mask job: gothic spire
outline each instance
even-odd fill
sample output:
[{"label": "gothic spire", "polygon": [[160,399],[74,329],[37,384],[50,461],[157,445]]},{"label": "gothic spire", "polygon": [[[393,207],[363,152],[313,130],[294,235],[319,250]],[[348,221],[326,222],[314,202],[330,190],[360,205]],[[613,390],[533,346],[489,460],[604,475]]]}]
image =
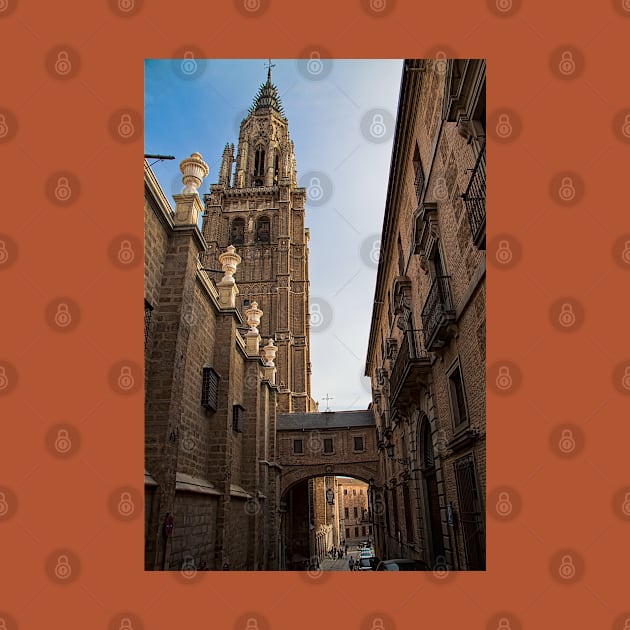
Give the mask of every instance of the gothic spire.
[{"label": "gothic spire", "polygon": [[267,82],[261,85],[252,105],[249,110],[250,115],[256,111],[266,109],[272,109],[284,117],[284,110],[276,87],[272,82],[272,70],[273,65],[269,59],[267,78]]}]

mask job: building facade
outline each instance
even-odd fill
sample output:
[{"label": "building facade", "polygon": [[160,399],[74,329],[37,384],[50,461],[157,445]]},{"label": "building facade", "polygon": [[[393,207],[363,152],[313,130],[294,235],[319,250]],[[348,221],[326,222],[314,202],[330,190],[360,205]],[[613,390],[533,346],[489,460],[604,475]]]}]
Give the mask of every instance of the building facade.
[{"label": "building facade", "polygon": [[341,539],[351,547],[372,537],[372,527],[368,504],[369,484],[356,479],[338,478],[339,510],[339,526]]},{"label": "building facade", "polygon": [[365,375],[371,377],[380,453],[380,486],[371,489],[375,503],[374,519],[377,554],[381,558],[401,557],[418,558],[432,565],[461,571],[485,569],[485,61],[481,60],[435,60],[406,60],[404,64],[386,204]]},{"label": "building facade", "polygon": [[282,567],[280,472],[276,449],[276,411],[310,411],[317,409],[311,398],[308,311],[308,231],[304,225],[305,189],[297,187],[294,149],[270,68],[266,83],[262,85],[247,118],[242,122],[235,170],[232,144],[225,147],[218,179],[202,203],[197,191],[209,169],[198,152],[181,162],[184,188],[172,207],[145,160],[145,566],[147,570],[176,570],[198,568],[241,570],[272,570]]},{"label": "building facade", "polygon": [[242,258],[239,274],[238,308],[245,308],[255,300],[266,315],[261,324],[262,338],[273,337],[278,347],[276,363],[278,371],[278,411],[283,412],[300,412],[317,411],[317,406],[311,397],[311,380],[308,257],[309,230],[305,226],[306,189],[298,187],[294,147],[278,92],[272,81],[270,66],[266,83],[261,86],[247,117],[241,123],[236,158],[234,144],[227,144],[223,153],[218,183],[210,186],[210,193],[204,196],[203,236],[208,246],[201,258],[205,268],[218,269],[218,255],[231,243]]}]

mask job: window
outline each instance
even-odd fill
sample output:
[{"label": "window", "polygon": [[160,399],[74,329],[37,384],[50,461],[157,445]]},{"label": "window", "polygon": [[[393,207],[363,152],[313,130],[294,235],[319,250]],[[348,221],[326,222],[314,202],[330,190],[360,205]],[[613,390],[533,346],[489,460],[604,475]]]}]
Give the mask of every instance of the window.
[{"label": "window", "polygon": [[233,430],[239,433],[243,431],[243,427],[244,409],[240,404],[235,404],[237,405],[233,405]]},{"label": "window", "polygon": [[355,507],[353,509],[353,514],[355,518],[358,518],[358,509],[359,508]]},{"label": "window", "polygon": [[238,245],[244,243],[244,238],[245,224],[244,219],[240,218],[232,220],[230,235],[230,240],[232,245]]},{"label": "window", "polygon": [[331,438],[325,438],[323,441],[323,452],[326,453],[333,453],[333,439]]},{"label": "window", "polygon": [[363,451],[364,449],[363,441],[363,437],[354,437],[354,450],[357,451]]},{"label": "window", "polygon": [[368,532],[371,536],[372,532],[372,526],[368,526]]},{"label": "window", "polygon": [[362,489],[360,489],[360,495],[363,495],[364,494],[364,490]]},{"label": "window", "polygon": [[345,536],[346,538],[350,538],[350,528],[345,528]]},{"label": "window", "polygon": [[358,527],[355,527],[354,530],[354,536],[357,537],[359,536],[359,531]]},{"label": "window", "polygon": [[413,516],[412,512],[409,488],[406,484],[402,486],[403,492],[403,498],[405,522],[406,538],[408,543],[412,543],[414,538],[413,523]]},{"label": "window", "polygon": [[463,381],[459,364],[449,375],[449,388],[453,418],[455,427],[459,427],[468,424],[468,419]]},{"label": "window", "polygon": [[216,411],[218,404],[218,388],[219,376],[215,370],[211,367],[205,365],[202,372],[202,394],[201,405],[212,411]]},{"label": "window", "polygon": [[366,536],[366,527],[364,526],[361,527],[362,536]]},{"label": "window", "polygon": [[258,177],[264,177],[265,153],[264,148],[260,147],[256,149],[255,156],[254,171],[254,175]]},{"label": "window", "polygon": [[301,439],[295,439],[293,442],[293,450],[294,454],[301,454],[304,452],[303,449],[303,440]]},{"label": "window", "polygon": [[144,346],[147,350],[150,333],[150,325],[153,308],[149,302],[145,298],[144,303]]},{"label": "window", "polygon": [[344,495],[347,495],[348,494],[348,490],[346,489],[344,489]]},{"label": "window", "polygon": [[353,489],[353,496],[356,496],[356,489]]},{"label": "window", "polygon": [[347,520],[349,517],[349,509],[350,508],[346,507],[344,509],[344,516]]},{"label": "window", "polygon": [[270,241],[270,222],[268,217],[262,217],[258,219],[256,227],[256,242],[269,243]]},{"label": "window", "polygon": [[424,187],[424,175],[420,158],[419,148],[416,143],[413,162],[414,174],[414,185],[418,203],[420,202],[422,191]]}]

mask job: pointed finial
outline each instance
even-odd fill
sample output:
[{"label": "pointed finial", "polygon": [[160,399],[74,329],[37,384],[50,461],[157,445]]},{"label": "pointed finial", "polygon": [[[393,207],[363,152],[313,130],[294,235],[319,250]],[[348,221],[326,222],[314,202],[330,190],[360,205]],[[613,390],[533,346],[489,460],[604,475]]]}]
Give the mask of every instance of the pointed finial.
[{"label": "pointed finial", "polygon": [[271,58],[268,58],[268,63],[266,67],[268,68],[267,83],[270,84],[272,83],[272,67],[275,67],[275,64],[272,63]]}]

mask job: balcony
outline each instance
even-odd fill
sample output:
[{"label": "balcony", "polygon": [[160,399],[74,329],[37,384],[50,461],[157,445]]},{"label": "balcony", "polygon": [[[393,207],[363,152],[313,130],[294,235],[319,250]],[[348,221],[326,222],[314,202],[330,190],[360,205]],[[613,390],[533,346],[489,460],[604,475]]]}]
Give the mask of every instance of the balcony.
[{"label": "balcony", "polygon": [[456,319],[456,315],[451,298],[449,282],[450,276],[437,276],[434,280],[427,296],[421,315],[424,331],[424,346],[429,352],[441,348],[452,335],[454,330],[452,326]]},{"label": "balcony", "polygon": [[426,377],[431,372],[431,361],[427,352],[423,347],[421,330],[405,330],[391,371],[390,382],[390,403],[392,407],[402,408],[419,399],[420,384],[425,381]]},{"label": "balcony", "polygon": [[462,197],[465,204],[470,225],[474,245],[480,249],[485,250],[486,220],[486,166],[485,143],[478,156],[472,171],[471,177],[467,188]]}]

